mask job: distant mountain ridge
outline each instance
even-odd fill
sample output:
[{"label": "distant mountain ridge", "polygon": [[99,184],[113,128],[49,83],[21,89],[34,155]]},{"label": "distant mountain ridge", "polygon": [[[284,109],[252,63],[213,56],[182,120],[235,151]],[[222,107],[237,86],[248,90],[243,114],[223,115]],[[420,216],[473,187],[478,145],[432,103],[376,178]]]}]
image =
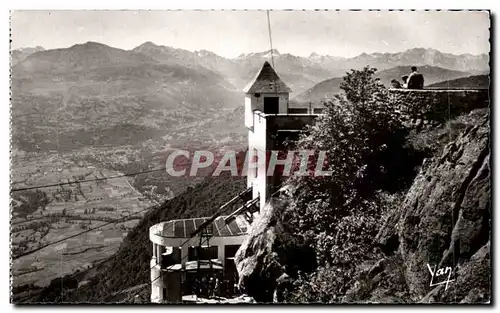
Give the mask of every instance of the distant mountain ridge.
[{"label": "distant mountain ridge", "polygon": [[24,48],[16,49],[15,49],[11,51],[11,65],[13,66],[18,63],[22,61],[27,57],[35,52],[44,50],[44,48],[40,46],[33,47]]},{"label": "distant mountain ridge", "polygon": [[[189,66],[180,58],[161,59],[136,51],[124,50],[93,42],[89,42],[62,49],[38,51],[12,67],[12,144],[29,151],[38,147],[44,150],[57,149],[66,151],[91,146],[130,144],[139,146],[147,139],[160,138],[177,130],[179,126],[200,121],[207,117],[214,117],[239,106],[243,101],[243,96],[220,74],[202,66]],[[59,142],[54,141],[59,128],[64,128],[65,132],[59,135]]]},{"label": "distant mountain ridge", "polygon": [[[340,84],[344,78],[341,77],[335,77],[319,83],[293,99],[297,103],[305,103],[309,102],[318,103],[340,92]],[[471,73],[446,69],[444,68],[426,65],[424,66],[418,67],[419,72],[423,74],[425,81],[425,87],[439,82],[446,81],[462,77],[466,77],[471,75]],[[375,75],[386,87],[390,87],[392,78],[402,82],[401,77],[409,74],[411,70],[408,66],[397,66],[395,67],[379,71]]]},{"label": "distant mountain ridge", "polygon": [[394,53],[376,53],[368,54],[364,53],[351,59],[346,60],[349,65],[354,68],[368,64],[380,70],[402,65],[412,65],[421,66],[426,65],[461,71],[474,72],[489,71],[489,55],[485,54],[476,55],[466,54],[457,55],[448,53],[443,53],[435,49],[429,48],[414,48],[402,52]]},{"label": "distant mountain ridge", "polygon": [[271,49],[266,51],[260,52],[255,52],[246,54],[244,53],[240,54],[237,58],[237,59],[248,58],[256,58],[254,57],[261,58],[270,58],[271,56],[272,55],[278,57],[280,54],[278,50],[276,49]]},{"label": "distant mountain ridge", "polygon": [[[306,59],[313,63],[326,63],[328,67],[349,69],[353,68],[357,69],[369,65],[380,70],[402,65],[403,66],[412,65],[421,66],[426,65],[447,68],[447,69],[472,72],[480,72],[489,71],[489,54],[474,55],[470,54],[461,54],[459,55],[441,52],[435,49],[429,48],[413,48],[401,52],[393,53],[363,53],[357,56],[350,58],[326,55],[321,55],[314,52],[310,54],[308,58],[295,56],[297,58]],[[270,50],[258,53],[242,54],[236,59],[249,58],[264,58],[270,56]],[[274,56],[279,58],[282,55],[274,48]]]},{"label": "distant mountain ridge", "polygon": [[271,50],[255,53],[243,54],[238,57],[233,59],[225,58],[207,50],[203,50],[192,52],[187,50],[164,46],[157,45],[151,42],[147,42],[135,48],[131,51],[142,53],[160,62],[181,61],[183,65],[196,68],[204,67],[220,74],[229,82],[241,90],[261,67],[265,60],[274,61],[274,66],[279,75],[290,85],[292,92],[297,94],[313,85],[317,82],[342,73],[343,69],[337,69],[325,67],[319,63],[310,62],[308,59],[294,56],[290,54],[280,54],[277,50],[273,49],[273,57],[271,57]]},{"label": "distant mountain ridge", "polygon": [[134,65],[140,63],[154,63],[154,61],[146,56],[141,54],[135,54],[128,51],[112,47],[96,42],[86,42],[88,43],[74,45],[68,48],[45,50],[37,51],[29,55],[21,62],[13,67],[13,71],[18,72],[27,72],[31,74],[63,73],[69,71],[87,70],[98,67],[113,65],[123,66]]},{"label": "distant mountain ridge", "polygon": [[[266,61],[272,62],[276,71],[292,90],[291,97],[308,101],[312,97],[313,101],[338,91],[339,78],[352,68],[360,68],[366,65],[378,67],[381,80],[385,83],[408,72],[409,65],[427,62],[436,64],[441,62],[453,66],[472,68],[469,72],[433,66],[421,66],[421,70],[426,77],[426,84],[468,76],[480,69],[488,71],[488,56],[454,55],[440,53],[436,50],[419,48],[393,54],[384,53],[362,54],[354,58],[323,56],[312,52],[308,58],[280,52],[276,49],[267,51],[245,54],[235,58],[226,58],[208,50],[190,51],[146,42],[130,50],[117,49],[94,41],[65,48],[45,50],[41,47],[22,49],[11,54],[24,53],[22,60],[12,65],[13,117],[13,142],[19,144],[28,149],[35,147],[35,142],[42,142],[41,147],[51,148],[54,125],[65,125],[68,148],[95,143],[108,144],[118,132],[120,125],[142,129],[132,136],[130,143],[140,143],[146,138],[169,135],[173,138],[186,138],[187,135],[171,133],[185,128],[179,125],[190,125],[203,128],[192,132],[198,139],[193,142],[204,141],[207,134],[219,134],[223,128],[223,116],[234,116],[233,109],[243,105],[243,88]],[[238,136],[244,133],[244,127],[233,129]],[[115,134],[106,139],[101,134]],[[393,66],[393,63],[409,63],[404,65]],[[59,112],[57,116],[50,115],[54,111]],[[17,121],[16,116],[25,116]],[[82,141],[75,138],[88,138]]]},{"label": "distant mountain ridge", "polygon": [[430,88],[471,88],[486,89],[490,87],[490,75],[474,75],[472,76],[462,77],[457,79],[439,82],[428,86]]},{"label": "distant mountain ridge", "polygon": [[317,54],[313,52],[307,57],[296,56],[288,53],[280,53],[277,49],[273,49],[271,58],[271,50],[259,52],[243,53],[234,58],[227,58],[207,50],[192,51],[156,44],[152,42],[146,42],[128,51],[144,54],[162,63],[175,62],[182,62],[182,65],[198,69],[204,67],[220,74],[229,82],[239,89],[243,88],[246,84],[265,61],[274,61],[274,66],[279,75],[292,87],[292,95],[297,95],[324,80],[340,76],[350,69],[360,69],[367,65],[383,70],[399,66],[408,66],[412,65],[421,66],[428,65],[453,70],[468,72],[472,74],[483,74],[489,71],[489,54],[476,55],[466,54],[457,55],[448,53],[443,53],[433,48],[415,48],[395,53],[363,53],[355,57],[349,58]]}]

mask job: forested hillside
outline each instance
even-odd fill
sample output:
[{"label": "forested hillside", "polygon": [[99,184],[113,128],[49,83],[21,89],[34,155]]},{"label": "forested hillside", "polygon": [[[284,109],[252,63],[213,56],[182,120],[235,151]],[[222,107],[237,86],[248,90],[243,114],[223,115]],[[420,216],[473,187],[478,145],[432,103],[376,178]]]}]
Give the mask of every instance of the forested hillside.
[{"label": "forested hillside", "polygon": [[444,81],[433,84],[427,87],[434,88],[464,88],[468,89],[473,88],[489,88],[490,84],[490,75],[474,75],[472,76],[464,77],[451,80]]}]

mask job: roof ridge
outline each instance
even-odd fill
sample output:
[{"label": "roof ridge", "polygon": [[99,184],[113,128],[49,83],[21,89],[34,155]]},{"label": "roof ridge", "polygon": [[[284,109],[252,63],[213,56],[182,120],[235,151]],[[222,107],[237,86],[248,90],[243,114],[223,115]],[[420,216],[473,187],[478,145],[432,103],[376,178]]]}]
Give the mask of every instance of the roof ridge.
[{"label": "roof ridge", "polygon": [[243,90],[246,93],[288,93],[292,91],[282,80],[274,69],[269,63],[268,61],[265,61],[262,67],[256,74]]}]

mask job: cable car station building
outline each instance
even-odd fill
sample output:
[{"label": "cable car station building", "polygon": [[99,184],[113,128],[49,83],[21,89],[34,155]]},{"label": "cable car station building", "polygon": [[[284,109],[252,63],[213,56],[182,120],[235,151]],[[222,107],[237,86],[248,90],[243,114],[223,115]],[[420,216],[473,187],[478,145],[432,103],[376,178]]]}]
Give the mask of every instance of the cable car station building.
[{"label": "cable car station building", "polygon": [[[220,208],[212,217],[175,220],[159,223],[150,228],[150,239],[153,245],[153,255],[151,261],[151,301],[155,303],[180,303],[192,294],[201,294],[205,297],[221,293],[220,281],[231,281],[230,290],[237,281],[237,273],[233,258],[245,239],[252,222],[282,183],[282,178],[278,176],[269,176],[266,170],[269,161],[266,157],[265,166],[250,168],[247,174],[247,188]],[[283,142],[287,139],[294,139],[306,125],[314,123],[318,108],[304,108],[290,107],[289,98],[290,89],[280,78],[267,61],[245,88],[245,125],[248,130],[248,149],[256,154],[283,149]],[[228,215],[221,215],[239,202],[241,206]],[[213,292],[202,291],[207,286],[212,286]]]},{"label": "cable car station building", "polygon": [[202,231],[199,236],[190,237],[197,227],[201,226],[209,218],[198,218],[174,220],[157,224],[150,228],[150,239],[153,243],[153,256],[151,260],[151,277],[152,283],[151,302],[181,302],[181,294],[192,294],[196,279],[202,272],[220,280],[224,277],[233,278],[236,273],[233,258],[245,238],[248,225],[246,219],[236,218],[226,224],[225,217],[221,216],[217,218]]}]

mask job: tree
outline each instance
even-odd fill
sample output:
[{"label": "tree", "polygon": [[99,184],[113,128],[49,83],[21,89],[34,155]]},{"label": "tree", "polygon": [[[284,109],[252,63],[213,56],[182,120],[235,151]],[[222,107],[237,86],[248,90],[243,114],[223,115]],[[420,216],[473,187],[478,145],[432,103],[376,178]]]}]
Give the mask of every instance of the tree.
[{"label": "tree", "polygon": [[[345,76],[341,84],[342,94],[325,103],[325,114],[317,119],[317,123],[309,128],[309,132],[301,137],[297,144],[298,148],[317,151],[325,151],[328,158],[327,169],[332,172],[331,176],[315,177],[293,176],[290,180],[294,194],[292,203],[285,213],[286,229],[302,242],[315,247],[319,268],[312,276],[303,278],[303,283],[298,288],[296,300],[310,301],[310,297],[334,302],[341,301],[341,296],[351,287],[356,267],[362,262],[375,255],[373,241],[378,229],[381,210],[377,193],[382,186],[378,184],[383,176],[387,175],[386,160],[387,154],[392,145],[401,145],[402,140],[397,140],[401,127],[384,86],[374,76],[376,69],[365,67],[362,71],[353,70]],[[305,288],[310,282],[319,287],[315,289]]]},{"label": "tree", "polygon": [[365,104],[372,101],[374,97],[379,96],[386,95],[384,86],[381,84],[379,79],[374,78],[374,75],[378,69],[367,66],[360,71],[353,70],[344,77],[340,85],[340,89],[343,90],[348,101],[355,105]]}]

